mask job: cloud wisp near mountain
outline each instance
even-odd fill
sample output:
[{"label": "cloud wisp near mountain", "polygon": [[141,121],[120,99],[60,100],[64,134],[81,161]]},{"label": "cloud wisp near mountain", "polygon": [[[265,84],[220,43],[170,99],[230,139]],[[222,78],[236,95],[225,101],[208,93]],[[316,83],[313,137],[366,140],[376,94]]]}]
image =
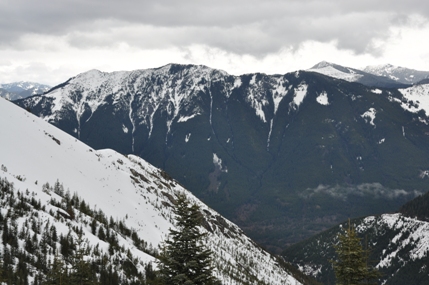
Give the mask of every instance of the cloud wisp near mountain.
[{"label": "cloud wisp near mountain", "polygon": [[295,242],[338,223],[349,217],[381,213],[396,209],[405,202],[426,190],[429,155],[429,131],[426,99],[429,87],[424,84],[397,88],[405,85],[391,79],[328,64],[315,69],[333,68],[343,74],[353,74],[357,78],[371,78],[360,82],[351,82],[311,71],[299,71],[282,75],[250,74],[232,76],[222,71],[203,66],[170,64],[159,68],[121,72],[106,73],[95,70],[80,74],[57,86],[46,94],[16,101],[16,103],[96,149],[111,148],[125,154],[134,154],[163,169],[205,202],[241,226],[244,231],[271,250],[280,251],[286,244]]}]

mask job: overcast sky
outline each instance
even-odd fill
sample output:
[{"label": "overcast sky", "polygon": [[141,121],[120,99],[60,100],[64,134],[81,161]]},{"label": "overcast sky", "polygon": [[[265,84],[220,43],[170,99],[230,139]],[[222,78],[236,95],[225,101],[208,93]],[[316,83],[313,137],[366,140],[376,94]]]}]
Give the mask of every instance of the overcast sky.
[{"label": "overcast sky", "polygon": [[157,0],[0,0],[0,84],[16,81],[32,81],[53,85],[58,84],[79,73],[92,69],[105,71],[130,70],[157,67],[170,63],[202,64],[237,75],[250,72],[283,73],[309,68],[322,60],[356,68],[387,63],[422,70],[429,71],[429,1],[423,0],[260,0]]}]

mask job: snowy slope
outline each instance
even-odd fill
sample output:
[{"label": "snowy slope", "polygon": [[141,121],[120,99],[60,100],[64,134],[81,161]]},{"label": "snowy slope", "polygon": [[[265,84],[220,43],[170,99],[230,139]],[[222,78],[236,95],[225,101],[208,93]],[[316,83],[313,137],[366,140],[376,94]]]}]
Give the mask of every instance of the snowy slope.
[{"label": "snowy slope", "polygon": [[[133,155],[125,156],[111,150],[94,150],[39,118],[5,100],[0,100],[0,110],[2,134],[0,146],[0,163],[2,167],[0,178],[5,178],[14,183],[16,190],[34,192],[43,204],[49,206],[50,195],[42,191],[42,184],[48,182],[52,184],[58,180],[72,193],[76,193],[90,205],[125,223],[130,228],[134,229],[140,237],[155,248],[165,239],[169,228],[174,227],[172,220],[172,197],[179,192],[185,193],[190,200],[200,205],[208,226],[201,231],[209,231],[208,246],[213,250],[217,276],[226,284],[244,284],[249,276],[255,277],[266,284],[300,284],[278,265],[276,259],[258,247],[236,226],[223,218],[217,213],[209,208],[160,170],[150,165],[143,160]],[[137,250],[126,238],[121,243],[144,263],[154,261],[153,257]],[[98,242],[102,246],[103,242],[92,236],[87,226],[83,225],[85,229],[84,237],[95,246]],[[229,267],[229,275],[225,273]],[[13,121],[13,125],[6,122]]]}]

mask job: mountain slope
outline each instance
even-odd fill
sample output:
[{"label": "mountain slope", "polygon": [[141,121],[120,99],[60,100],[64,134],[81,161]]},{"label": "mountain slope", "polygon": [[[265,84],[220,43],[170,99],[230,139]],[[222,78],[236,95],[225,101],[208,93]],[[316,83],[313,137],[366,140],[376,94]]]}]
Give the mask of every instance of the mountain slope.
[{"label": "mountain slope", "polygon": [[[205,222],[201,230],[210,232],[206,245],[214,251],[215,273],[225,284],[244,284],[258,280],[264,284],[300,284],[280,267],[276,259],[257,246],[236,226],[202,203],[166,174],[135,155],[124,156],[112,150],[95,150],[33,115],[5,100],[0,100],[0,109],[2,136],[0,152],[0,177],[14,183],[14,195],[26,197],[37,197],[41,204],[39,212],[43,222],[56,226],[58,232],[67,235],[68,230],[75,235],[76,228],[82,228],[81,232],[86,243],[102,252],[107,253],[109,246],[91,233],[91,218],[75,209],[76,219],[59,223],[62,219],[50,214],[52,210],[59,211],[64,218],[70,215],[65,211],[58,208],[63,198],[44,184],[48,182],[52,185],[59,181],[69,193],[74,193],[97,212],[101,211],[111,216],[112,221],[121,222],[146,243],[146,250],[137,247],[130,238],[119,234],[118,240],[125,253],[117,255],[121,259],[129,249],[138,269],[143,270],[144,266],[155,260],[153,252],[165,238],[169,228],[173,227],[172,212],[175,193],[185,193],[190,201],[195,202],[201,207]],[[8,206],[1,209],[2,217],[14,210]],[[29,217],[33,217],[34,213],[30,212]],[[7,124],[10,120],[15,124]],[[52,253],[48,258],[53,259]]]},{"label": "mountain slope", "polygon": [[[427,284],[429,280],[429,224],[426,219],[429,215],[428,207],[429,195],[428,193],[413,200],[402,206],[399,213],[393,214],[385,214],[378,216],[372,216],[356,219],[352,221],[363,243],[367,243],[370,250],[370,257],[375,267],[379,269],[382,274],[379,284]],[[335,279],[333,270],[329,260],[335,260],[334,245],[337,241],[337,236],[347,226],[347,222],[342,224],[307,240],[292,246],[284,251],[286,259],[300,267],[302,271],[315,277],[324,284],[333,284]]]},{"label": "mountain slope", "polygon": [[394,210],[407,201],[427,190],[427,176],[422,174],[429,169],[429,129],[426,111],[427,84],[399,90],[369,87],[361,84],[337,79],[314,72],[297,72],[280,75],[250,74],[234,76],[203,66],[171,64],[160,68],[125,72],[104,73],[94,70],[81,74],[54,88],[46,94],[16,101],[16,103],[97,149],[111,148],[122,153],[132,153],[165,170],[202,200],[238,224],[253,238],[273,251],[281,251],[285,244],[296,242],[338,223],[350,216],[377,214]]},{"label": "mountain slope", "polygon": [[355,82],[363,84],[370,87],[392,88],[405,87],[411,82],[405,82],[399,81],[389,77],[384,76],[384,74],[380,74],[372,72],[365,70],[364,71],[343,66],[323,61],[317,64],[311,68],[307,70],[307,71],[320,73],[334,78],[345,80],[351,82]]},{"label": "mountain slope", "polygon": [[42,94],[50,89],[50,87],[46,85],[37,83],[29,82],[13,82],[15,83],[0,84],[0,96],[9,100],[15,100],[24,98],[38,94]]},{"label": "mountain slope", "polygon": [[369,66],[364,69],[365,72],[379,76],[383,76],[404,84],[414,84],[419,82],[429,77],[429,71],[420,71],[412,69],[396,66],[389,64],[385,65],[373,66]]}]

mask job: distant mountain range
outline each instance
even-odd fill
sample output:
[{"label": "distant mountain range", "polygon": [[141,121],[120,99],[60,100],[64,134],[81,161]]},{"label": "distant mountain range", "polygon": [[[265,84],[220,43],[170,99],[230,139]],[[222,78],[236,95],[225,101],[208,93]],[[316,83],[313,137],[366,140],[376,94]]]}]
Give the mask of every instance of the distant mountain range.
[{"label": "distant mountain range", "polygon": [[42,94],[50,89],[50,86],[42,84],[31,82],[13,82],[15,83],[0,84],[0,96],[9,100],[14,100],[21,99],[38,94]]},{"label": "distant mountain range", "polygon": [[282,75],[250,74],[235,76],[203,66],[172,64],[153,69],[106,73],[95,70],[80,74],[53,88],[47,93],[16,101],[16,103],[96,149],[110,148],[122,153],[136,155],[163,169],[202,200],[243,228],[246,233],[271,251],[280,252],[286,245],[300,241],[351,217],[379,214],[395,210],[402,204],[427,190],[429,166],[429,95],[429,84],[406,85],[389,78],[322,62],[308,71],[299,71]]},{"label": "distant mountain range", "polygon": [[369,66],[362,70],[365,72],[380,76],[383,76],[404,84],[416,84],[424,80],[429,78],[429,71],[420,71],[392,65],[390,63],[385,65],[373,66]]},{"label": "distant mountain range", "polygon": [[258,246],[235,225],[204,204],[163,171],[154,167],[135,155],[123,155],[109,149],[95,150],[35,116],[5,100],[0,98],[0,122],[3,122],[0,152],[0,233],[0,249],[3,264],[7,264],[5,272],[16,270],[18,276],[30,284],[45,277],[49,272],[46,265],[51,265],[54,259],[63,261],[69,269],[80,248],[85,249],[83,259],[95,268],[99,278],[103,278],[102,270],[108,269],[107,274],[118,279],[116,284],[143,284],[138,279],[147,272],[149,264],[155,269],[159,246],[167,237],[169,228],[175,228],[172,211],[178,193],[185,194],[188,200],[199,205],[203,220],[199,230],[208,234],[204,244],[213,251],[214,274],[225,284],[241,284],[292,285],[307,284],[305,276],[298,277],[302,282],[296,280],[284,267],[282,261],[271,255]]},{"label": "distant mountain range", "polygon": [[416,84],[429,77],[429,71],[421,71],[395,66],[389,64],[377,66],[369,66],[362,70],[350,68],[335,64],[323,61],[308,69],[308,71],[317,72],[334,78],[341,79],[351,82],[356,82],[373,87],[396,88],[402,88],[407,87],[413,84]]},{"label": "distant mountain range", "polygon": [[[416,285],[421,284],[428,284],[429,280],[429,206],[429,192],[409,202],[400,208],[398,213],[364,217],[352,221],[361,239],[363,246],[370,250],[370,259],[373,265],[381,271],[382,276],[378,283],[395,285],[410,284]],[[330,260],[336,259],[333,246],[337,241],[338,234],[343,232],[348,225],[347,222],[290,247],[283,253],[286,259],[296,265],[304,272],[315,277],[324,284],[335,284],[335,278]]]}]

